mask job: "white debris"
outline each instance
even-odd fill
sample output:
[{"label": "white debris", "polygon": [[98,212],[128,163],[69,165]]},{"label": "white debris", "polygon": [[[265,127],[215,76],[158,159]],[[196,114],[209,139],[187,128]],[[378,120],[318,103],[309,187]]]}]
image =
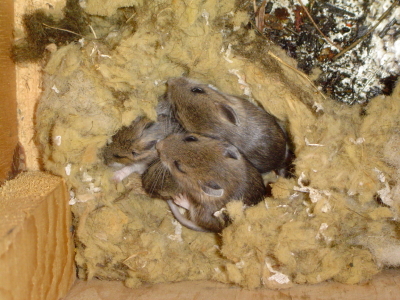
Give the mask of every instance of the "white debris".
[{"label": "white debris", "polygon": [[83,46],[84,48],[85,40],[84,38],[83,38],[79,39],[78,41],[82,48]]},{"label": "white debris", "polygon": [[321,144],[310,143],[308,139],[306,138],[304,139],[307,146],[323,147],[325,146]]},{"label": "white debris", "polygon": [[314,107],[316,112],[323,111],[324,111],[323,105],[320,103],[314,102],[313,107],[313,109]]},{"label": "white debris", "polygon": [[55,145],[60,146],[62,141],[62,137],[60,136],[55,136],[53,139]]},{"label": "white debris", "polygon": [[209,18],[210,16],[208,12],[204,9],[203,8],[202,17],[205,18],[206,22],[207,27],[209,24]]},{"label": "white debris", "polygon": [[280,272],[274,270],[271,265],[267,262],[265,262],[266,265],[268,269],[271,273],[274,273],[274,275],[273,275],[268,278],[268,280],[273,281],[275,281],[280,284],[286,284],[290,282],[290,280],[288,276]]},{"label": "white debris", "polygon": [[87,190],[91,193],[97,193],[101,192],[102,188],[101,190],[101,187],[97,187],[93,184],[95,183],[90,182],[92,183],[89,183],[89,188]]},{"label": "white debris", "polygon": [[326,200],[321,209],[321,212],[327,213],[327,212],[331,211],[332,207],[328,201]]},{"label": "white debris", "polygon": [[389,184],[386,180],[386,178],[382,171],[376,168],[374,168],[374,171],[377,173],[379,181],[384,184],[384,187],[381,189],[377,191],[377,193],[381,199],[383,203],[387,205],[392,207],[394,203],[394,200],[392,199],[391,190]]},{"label": "white debris", "polygon": [[245,264],[246,263],[242,260],[240,261],[239,262],[235,264],[238,269],[243,269],[243,268]]},{"label": "white debris", "polygon": [[237,76],[239,85],[240,85],[242,90],[243,90],[243,94],[249,97],[251,97],[251,89],[248,83],[246,82],[245,75],[240,74],[239,70],[235,69],[231,69],[230,71],[229,69],[229,73],[233,74]]},{"label": "white debris", "polygon": [[79,201],[75,198],[75,194],[74,191],[70,190],[69,192],[70,196],[69,205],[73,205],[77,202]]},{"label": "white debris", "polygon": [[72,166],[70,162],[65,168],[65,172],[68,177],[71,173],[71,170]]},{"label": "white debris", "polygon": [[59,94],[60,92],[56,86],[57,85],[53,85],[51,89],[56,93]]},{"label": "white debris", "polygon": [[356,140],[353,138],[349,138],[349,141],[356,145],[357,145],[361,144],[365,142],[365,139],[361,137],[359,138],[356,139]]},{"label": "white debris", "polygon": [[232,63],[234,62],[229,58],[231,56],[232,48],[231,50],[232,45],[230,43],[225,51],[225,49],[222,49],[221,52],[224,53],[223,57],[227,62]]},{"label": "white debris", "polygon": [[172,223],[174,227],[174,235],[168,235],[168,239],[176,241],[181,242],[183,241],[182,236],[182,226],[177,220],[173,219],[172,222]]},{"label": "white debris", "polygon": [[325,190],[318,190],[311,187],[305,186],[303,185],[302,181],[304,180],[305,176],[304,172],[303,171],[298,180],[298,185],[300,186],[294,186],[294,190],[306,193],[309,193],[309,196],[313,204],[314,203],[315,203],[322,199],[326,197],[326,196],[330,198],[331,194],[329,191]]},{"label": "white debris", "polygon": [[334,238],[328,237],[325,233],[325,232],[328,228],[329,227],[327,223],[322,223],[320,226],[318,234],[316,236],[317,239],[324,240],[328,243],[330,243],[333,239]]},{"label": "white debris", "polygon": [[82,177],[82,182],[91,182],[93,181],[93,177],[90,176],[87,172],[83,172]]},{"label": "white debris", "polygon": [[102,54],[99,52],[101,58],[102,57],[112,59],[112,57],[108,55]]}]

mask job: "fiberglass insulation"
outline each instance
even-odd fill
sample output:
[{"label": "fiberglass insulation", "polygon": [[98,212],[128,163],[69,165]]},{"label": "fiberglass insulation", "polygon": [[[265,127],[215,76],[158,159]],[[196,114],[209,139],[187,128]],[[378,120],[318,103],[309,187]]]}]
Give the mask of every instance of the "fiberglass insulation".
[{"label": "fiberglass insulation", "polygon": [[[64,177],[70,190],[76,235],[76,261],[80,278],[98,277],[113,280],[124,280],[127,286],[136,286],[143,282],[157,282],[210,279],[251,288],[263,286],[281,288],[300,283],[315,283],[331,279],[346,283],[356,283],[369,279],[383,267],[400,264],[400,245],[397,235],[399,208],[400,129],[399,125],[400,91],[399,86],[390,97],[378,96],[365,107],[340,105],[320,94],[305,77],[289,67],[293,61],[245,26],[249,20],[246,12],[235,6],[234,1],[190,0],[136,1],[132,0],[104,1],[99,5],[93,0],[84,2],[87,13],[102,16],[92,18],[95,36],[91,35],[54,52],[44,70],[44,91],[37,110],[37,129],[45,170]],[[244,211],[240,201],[231,202],[227,208],[234,221],[221,235],[191,231],[175,221],[164,201],[150,198],[142,192],[139,176],[134,174],[118,184],[111,182],[112,171],[103,164],[100,150],[117,130],[144,113],[154,120],[156,100],[166,89],[165,81],[169,78],[184,75],[215,86],[221,91],[258,101],[267,110],[285,123],[292,139],[295,151],[296,179],[277,178],[272,185],[272,197]],[[113,22],[118,7],[134,6],[122,22]]]}]

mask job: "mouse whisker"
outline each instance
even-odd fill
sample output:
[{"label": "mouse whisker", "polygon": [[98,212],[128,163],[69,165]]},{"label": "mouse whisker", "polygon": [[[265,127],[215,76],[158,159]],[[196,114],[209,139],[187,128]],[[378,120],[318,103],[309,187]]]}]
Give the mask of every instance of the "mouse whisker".
[{"label": "mouse whisker", "polygon": [[[154,177],[152,183],[150,187],[150,194],[154,194],[155,191],[160,189],[161,191],[164,184],[164,175],[165,171],[162,164],[157,161],[157,165],[155,166],[155,170],[153,171]],[[158,184],[161,183],[161,188],[156,188],[160,185]]]},{"label": "mouse whisker", "polygon": [[158,177],[159,170],[158,165],[157,167],[154,171],[154,177],[150,187],[150,191],[149,191],[151,195],[153,194],[156,189],[157,183],[158,183],[159,175]]}]

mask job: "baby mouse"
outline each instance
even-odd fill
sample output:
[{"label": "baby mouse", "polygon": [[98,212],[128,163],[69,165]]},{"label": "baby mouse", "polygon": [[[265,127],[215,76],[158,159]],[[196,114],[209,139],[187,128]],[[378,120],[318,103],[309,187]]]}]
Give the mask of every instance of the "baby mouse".
[{"label": "baby mouse", "polygon": [[183,191],[174,179],[171,174],[163,165],[159,159],[154,160],[142,176],[142,185],[145,191],[152,197],[160,198],[166,200],[169,206],[171,211],[176,219],[183,225],[193,230],[197,231],[208,232],[208,231],[198,226],[193,222],[189,220],[180,213],[177,205],[172,199],[176,198],[179,199],[186,197]]},{"label": "baby mouse", "polygon": [[166,98],[171,104],[175,117],[186,131],[207,135],[226,141],[238,148],[256,168],[259,172],[264,173],[275,170],[279,170],[285,167],[285,163],[288,153],[286,134],[278,123],[275,117],[245,99],[225,94],[206,84],[201,84],[185,77],[169,78]]},{"label": "baby mouse", "polygon": [[128,126],[122,127],[112,138],[112,142],[105,147],[102,152],[105,164],[116,169],[112,179],[118,182],[135,172],[141,174],[145,171],[150,163],[158,157],[155,147],[157,141],[165,137],[166,134],[162,128],[162,124],[154,122],[145,116],[139,116]]},{"label": "baby mouse", "polygon": [[230,223],[227,216],[223,214],[218,217],[217,213],[230,201],[241,200],[248,206],[253,205],[263,200],[266,192],[262,177],[255,167],[242,155],[236,147],[224,141],[192,133],[175,133],[158,142],[156,146],[163,167],[167,169],[178,186],[178,193],[173,196],[175,203],[189,210],[189,219],[197,226],[205,230],[213,232],[219,232]]}]

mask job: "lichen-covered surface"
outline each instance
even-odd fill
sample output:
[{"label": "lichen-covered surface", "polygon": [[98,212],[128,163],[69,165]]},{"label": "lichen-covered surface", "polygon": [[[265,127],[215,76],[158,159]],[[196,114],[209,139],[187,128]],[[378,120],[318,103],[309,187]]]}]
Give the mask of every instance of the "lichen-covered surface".
[{"label": "lichen-covered surface", "polygon": [[[127,286],[133,287],[145,282],[159,282],[210,279],[251,288],[261,287],[282,288],[295,284],[315,283],[331,279],[346,283],[364,282],[384,267],[400,265],[400,244],[397,236],[399,203],[400,89],[396,88],[392,96],[383,96],[373,99],[369,105],[349,107],[324,98],[307,79],[288,66],[295,63],[247,27],[248,15],[232,1],[199,0],[119,1],[103,1],[101,6],[93,0],[84,2],[86,13],[102,15],[90,19],[97,38],[91,35],[54,52],[44,70],[44,92],[37,111],[37,131],[42,150],[44,168],[65,178],[70,190],[76,235],[76,259],[79,277],[124,280]],[[142,192],[139,176],[133,175],[118,184],[111,182],[112,172],[102,162],[100,150],[118,129],[143,113],[154,119],[157,98],[165,92],[165,79],[182,74],[216,86],[222,91],[256,100],[287,125],[295,148],[296,178],[288,179],[279,178],[272,186],[272,197],[244,211],[239,201],[229,203],[228,210],[234,221],[221,235],[195,232],[182,227],[173,218],[164,201],[150,198]]]}]

